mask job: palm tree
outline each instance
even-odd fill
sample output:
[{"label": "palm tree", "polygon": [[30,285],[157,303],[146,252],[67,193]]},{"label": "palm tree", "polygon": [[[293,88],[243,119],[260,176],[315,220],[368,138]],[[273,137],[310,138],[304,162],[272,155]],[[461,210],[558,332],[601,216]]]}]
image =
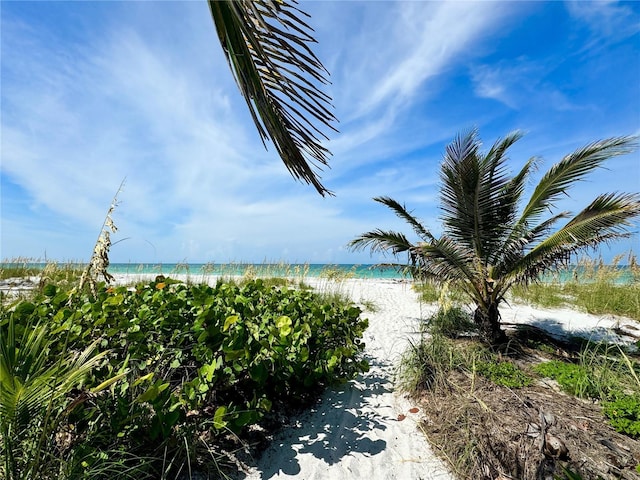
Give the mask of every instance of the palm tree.
[{"label": "palm tree", "polygon": [[[63,458],[58,458],[51,448],[61,419],[86,398],[82,396],[72,402],[67,399],[68,394],[82,383],[92,370],[100,365],[108,352],[95,353],[99,339],[81,352],[64,351],[61,356],[51,355],[51,347],[58,339],[59,333],[55,335],[45,319],[37,319],[35,323],[28,321],[24,324],[16,323],[16,318],[34,307],[32,303],[24,302],[17,306],[16,310],[0,328],[0,456],[4,459],[0,467],[0,477],[10,480],[25,478],[50,478],[42,472],[64,462]],[[124,373],[112,377],[92,389],[91,393],[103,390],[122,378]]]},{"label": "palm tree", "polygon": [[[575,217],[566,211],[553,214],[556,201],[565,195],[573,183],[582,179],[609,158],[630,153],[637,147],[637,137],[617,137],[591,143],[566,156],[543,175],[526,204],[522,209],[525,187],[537,160],[531,158],[515,176],[510,177],[506,169],[507,151],[522,135],[517,131],[496,142],[486,154],[480,154],[481,143],[475,130],[459,136],[446,148],[440,175],[442,185],[440,195],[444,234],[437,238],[402,205],[387,196],[373,199],[387,206],[410,225],[420,240],[413,244],[403,233],[378,229],[362,234],[348,244],[355,250],[370,249],[372,253],[377,251],[408,255],[407,266],[416,279],[446,281],[459,287],[475,305],[474,320],[487,341],[494,344],[504,341],[506,337],[500,326],[499,306],[509,289],[516,284],[528,284],[550,269],[566,264],[574,254],[606,242],[628,236],[632,219],[640,215],[640,194],[614,193],[600,194]],[[569,219],[558,229],[557,222]]]},{"label": "palm tree", "polygon": [[330,194],[320,182],[316,170],[328,165],[329,152],[321,143],[318,137],[328,139],[319,127],[333,128],[330,123],[336,120],[330,110],[331,98],[319,89],[318,85],[327,83],[327,71],[307,45],[316,42],[311,35],[312,29],[301,18],[307,15],[296,7],[296,0],[208,0],[211,13],[223,50],[236,81],[246,101],[255,124],[264,144],[267,139],[271,139],[284,163],[294,177],[313,185],[321,195]]}]

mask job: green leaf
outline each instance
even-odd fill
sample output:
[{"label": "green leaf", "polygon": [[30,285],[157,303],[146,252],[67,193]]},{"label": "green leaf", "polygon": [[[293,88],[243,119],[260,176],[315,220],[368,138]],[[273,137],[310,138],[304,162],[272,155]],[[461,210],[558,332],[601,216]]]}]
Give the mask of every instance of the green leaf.
[{"label": "green leaf", "polygon": [[26,317],[33,313],[36,308],[34,304],[30,302],[24,301],[17,305],[15,309],[14,314],[18,316],[19,317]]},{"label": "green leaf", "polygon": [[200,374],[204,377],[207,382],[211,382],[213,378],[215,372],[222,364],[222,357],[217,357],[214,361],[209,364],[203,365],[199,370]]},{"label": "green leaf", "polygon": [[287,336],[291,333],[292,329],[292,321],[290,317],[286,316],[280,316],[276,321],[276,326],[279,330],[280,336]]},{"label": "green leaf", "polygon": [[224,406],[220,406],[222,407],[217,408],[215,412],[213,421],[214,425],[214,427],[218,430],[225,428],[227,424],[227,422],[224,418],[227,412],[227,408]]},{"label": "green leaf", "polygon": [[52,297],[56,295],[57,291],[57,287],[55,285],[51,284],[47,284],[43,289],[43,294],[48,297]]},{"label": "green leaf", "polygon": [[141,403],[148,402],[152,401],[156,399],[160,393],[158,387],[153,385],[144,392],[137,397],[134,401],[136,403]]},{"label": "green leaf", "polygon": [[233,315],[226,318],[223,328],[223,331],[226,332],[229,328],[240,320],[239,316],[235,315]]},{"label": "green leaf", "polygon": [[334,368],[338,363],[339,360],[337,356],[333,355],[329,360],[327,364],[327,365],[330,370]]},{"label": "green leaf", "polygon": [[154,376],[154,372],[151,372],[147,374],[136,379],[132,385],[132,387],[135,387],[143,382],[152,380],[153,376]]},{"label": "green leaf", "polygon": [[265,383],[268,377],[268,370],[264,363],[260,363],[250,368],[249,373],[251,379],[261,384]]},{"label": "green leaf", "polygon": [[272,402],[267,398],[262,398],[259,402],[259,404],[260,408],[261,408],[268,412],[271,411],[272,406]]}]

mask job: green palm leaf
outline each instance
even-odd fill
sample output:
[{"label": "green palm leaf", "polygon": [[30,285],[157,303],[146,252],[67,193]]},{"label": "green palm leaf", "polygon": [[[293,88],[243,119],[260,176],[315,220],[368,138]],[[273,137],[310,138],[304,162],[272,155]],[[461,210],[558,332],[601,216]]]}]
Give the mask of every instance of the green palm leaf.
[{"label": "green palm leaf", "polygon": [[508,225],[503,219],[514,214],[514,196],[517,192],[507,175],[505,167],[507,149],[522,135],[518,131],[495,143],[487,155],[483,156],[479,152],[480,143],[475,130],[463,137],[459,137],[448,147],[441,169],[442,189],[441,194],[443,219],[448,235],[475,251],[478,258],[485,258],[490,252],[494,252],[506,234]]},{"label": "green palm leaf", "polygon": [[8,478],[39,478],[39,470],[40,462],[47,451],[51,435],[55,433],[56,416],[65,402],[65,396],[71,389],[80,385],[88,373],[101,362],[106,352],[95,355],[98,340],[83,351],[76,354],[71,353],[58,357],[52,357],[49,349],[52,339],[50,330],[43,321],[22,325],[22,336],[16,335],[15,319],[11,315],[7,325],[0,326],[0,438],[5,459],[4,465]]},{"label": "green palm leaf", "polygon": [[637,147],[637,137],[631,136],[623,136],[594,142],[587,145],[566,156],[546,173],[538,184],[528,204],[524,209],[519,223],[524,223],[536,218],[543,212],[551,209],[554,203],[561,195],[566,194],[567,189],[575,182],[581,180],[609,158],[630,153]]},{"label": "green palm leaf", "polygon": [[386,206],[395,212],[397,216],[409,223],[417,235],[424,241],[430,242],[434,240],[433,236],[426,227],[413,216],[406,208],[406,206],[402,205],[390,197],[384,196],[380,197],[375,197],[373,200]]},{"label": "green palm leaf", "polygon": [[640,215],[640,194],[615,194],[611,193],[598,196],[593,202],[573,218],[563,227],[540,242],[526,255],[518,262],[512,266],[512,273],[518,276],[521,280],[534,278],[548,269],[568,260],[575,253],[602,243],[626,237],[630,234],[625,227],[631,225],[631,220]]},{"label": "green palm leaf", "polygon": [[380,229],[364,233],[347,244],[353,250],[363,250],[368,248],[372,253],[376,252],[380,252],[384,253],[389,251],[394,255],[401,253],[410,251],[414,245],[407,238],[404,234],[391,231],[384,231]]},{"label": "green palm leaf", "polygon": [[300,18],[306,14],[295,7],[295,1],[269,0],[258,1],[244,0],[208,0],[210,11],[224,52],[236,81],[246,101],[253,120],[264,143],[267,139],[271,140],[287,168],[294,177],[313,185],[321,195],[330,194],[320,182],[317,171],[328,164],[330,153],[321,143],[321,138],[327,139],[321,128],[326,127],[333,129],[331,125],[335,118],[330,109],[331,99],[318,88],[318,84],[327,84],[327,71],[307,45],[315,41],[309,33],[312,29]]}]

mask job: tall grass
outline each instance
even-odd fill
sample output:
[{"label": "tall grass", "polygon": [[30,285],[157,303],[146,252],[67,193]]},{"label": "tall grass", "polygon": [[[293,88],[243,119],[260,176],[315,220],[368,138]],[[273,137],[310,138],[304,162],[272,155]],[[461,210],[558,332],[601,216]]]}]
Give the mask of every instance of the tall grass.
[{"label": "tall grass", "polygon": [[568,306],[581,309],[593,314],[612,314],[640,320],[640,268],[634,254],[630,253],[626,258],[627,262],[626,268],[621,268],[620,263],[625,257],[618,255],[610,265],[605,265],[601,259],[582,258],[577,265],[558,270],[552,275],[526,287],[516,286],[512,288],[511,293],[513,299],[546,307],[555,307]]},{"label": "tall grass", "polygon": [[44,275],[52,282],[77,280],[81,274],[85,264],[78,262],[71,261],[65,262],[59,262],[50,260],[44,261],[38,259],[22,257],[16,257],[18,258],[4,259],[0,263],[0,280],[4,280],[14,278],[42,277]]}]

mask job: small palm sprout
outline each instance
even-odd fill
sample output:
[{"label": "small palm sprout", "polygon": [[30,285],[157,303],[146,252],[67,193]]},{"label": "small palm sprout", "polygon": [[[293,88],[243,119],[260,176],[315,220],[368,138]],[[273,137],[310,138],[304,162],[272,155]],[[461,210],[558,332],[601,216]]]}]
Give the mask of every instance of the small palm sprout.
[{"label": "small palm sprout", "polygon": [[[377,229],[358,236],[349,245],[354,251],[369,248],[371,252],[389,252],[395,255],[407,253],[407,264],[394,264],[408,269],[417,280],[447,282],[463,291],[475,305],[474,319],[487,343],[500,344],[507,338],[500,326],[499,306],[512,286],[517,284],[526,285],[536,280],[547,271],[568,263],[574,254],[620,238],[628,237],[632,220],[640,215],[640,193],[607,193],[599,195],[585,208],[575,216],[566,211],[553,214],[555,203],[577,181],[581,180],[609,158],[631,153],[637,148],[637,137],[617,137],[591,143],[566,156],[543,176],[526,204],[522,208],[525,185],[536,163],[535,158],[530,159],[515,176],[510,177],[506,169],[507,151],[523,134],[515,132],[496,142],[486,154],[480,154],[481,143],[475,130],[457,137],[447,148],[441,167],[440,207],[442,211],[443,233],[438,239],[401,204],[388,197],[375,197],[375,201],[387,206],[411,226],[420,241],[412,242],[402,233]],[[559,229],[557,222],[568,219]]]}]

